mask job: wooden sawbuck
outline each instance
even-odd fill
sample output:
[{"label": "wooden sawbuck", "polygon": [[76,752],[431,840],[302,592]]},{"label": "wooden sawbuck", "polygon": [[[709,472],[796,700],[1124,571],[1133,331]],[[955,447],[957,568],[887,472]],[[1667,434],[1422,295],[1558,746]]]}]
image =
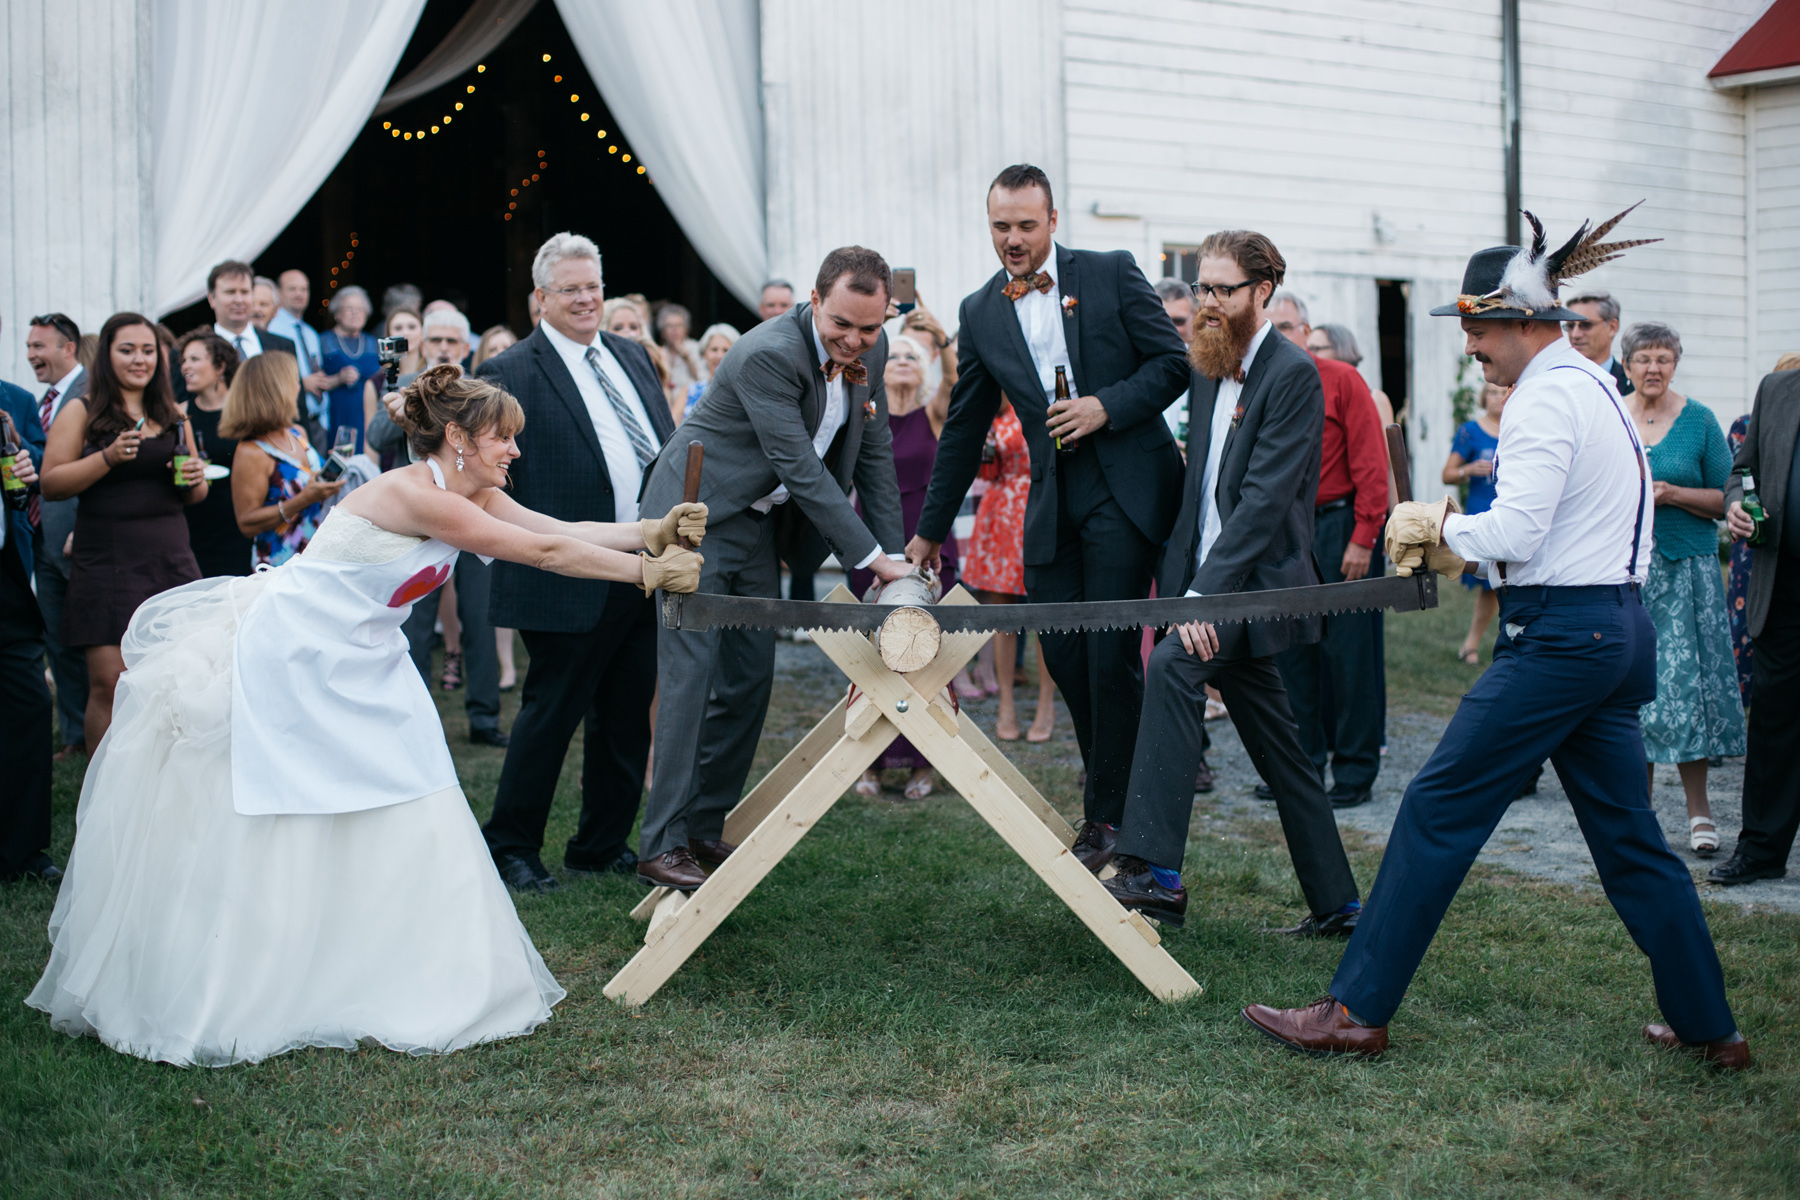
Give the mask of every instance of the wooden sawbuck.
[{"label": "wooden sawbuck", "polygon": [[[907,651],[895,652],[852,630],[814,631],[813,642],[849,677],[854,689],[727,815],[723,835],[737,850],[691,894],[654,888],[631,914],[649,922],[644,945],[606,986],[605,995],[633,1007],[649,1000],[898,736],[904,735],[1116,957],[1159,999],[1170,1001],[1197,994],[1201,987],[1162,947],[1154,923],[1122,907],[1069,850],[1075,831],[949,697],[948,685],[992,634],[985,632],[940,634],[923,609],[904,609],[917,629],[928,623],[930,636],[913,639]],[[976,604],[960,585],[942,600],[944,604]],[[854,596],[841,584],[826,601],[856,603]]]}]

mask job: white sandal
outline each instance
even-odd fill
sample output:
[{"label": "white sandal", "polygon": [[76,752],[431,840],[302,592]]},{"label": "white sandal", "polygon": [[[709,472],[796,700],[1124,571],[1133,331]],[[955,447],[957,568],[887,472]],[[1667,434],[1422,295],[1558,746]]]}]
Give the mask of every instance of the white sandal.
[{"label": "white sandal", "polygon": [[878,774],[870,772],[859,778],[853,786],[853,793],[859,796],[871,798],[880,796],[882,788]]},{"label": "white sandal", "polygon": [[[1710,858],[1718,851],[1720,843],[1715,820],[1709,816],[1693,816],[1689,818],[1690,830],[1690,845],[1693,852],[1699,857]],[[1699,829],[1699,825],[1707,825],[1712,827],[1705,830]]]}]

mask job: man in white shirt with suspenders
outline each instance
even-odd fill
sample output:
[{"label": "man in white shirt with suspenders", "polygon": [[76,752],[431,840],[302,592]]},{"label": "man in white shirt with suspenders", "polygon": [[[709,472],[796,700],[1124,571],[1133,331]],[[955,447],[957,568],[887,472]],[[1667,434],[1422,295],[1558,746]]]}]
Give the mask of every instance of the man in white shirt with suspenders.
[{"label": "man in white shirt with suspenders", "polygon": [[1656,692],[1655,630],[1640,598],[1653,527],[1648,464],[1610,376],[1568,345],[1557,322],[1578,318],[1557,300],[1558,284],[1641,242],[1599,243],[1621,215],[1550,253],[1537,220],[1526,213],[1537,235],[1530,249],[1497,246],[1472,257],[1457,302],[1431,314],[1461,317],[1468,348],[1490,383],[1513,386],[1495,455],[1495,503],[1486,514],[1460,515],[1452,500],[1399,505],[1387,523],[1386,550],[1402,573],[1427,568],[1455,576],[1474,563],[1499,591],[1502,625],[1491,666],[1465,697],[1438,747],[1407,789],[1374,886],[1326,998],[1300,1009],[1249,1006],[1242,1014],[1255,1028],[1294,1049],[1317,1054],[1380,1054],[1387,1048],[1387,1027],[1467,871],[1527,776],[1548,756],[1564,784],[1609,899],[1651,964],[1657,1000],[1669,1024],[1644,1026],[1644,1039],[1730,1069],[1750,1066],[1750,1055],[1726,1001],[1720,965],[1687,867],[1669,848],[1649,800],[1638,711]]}]

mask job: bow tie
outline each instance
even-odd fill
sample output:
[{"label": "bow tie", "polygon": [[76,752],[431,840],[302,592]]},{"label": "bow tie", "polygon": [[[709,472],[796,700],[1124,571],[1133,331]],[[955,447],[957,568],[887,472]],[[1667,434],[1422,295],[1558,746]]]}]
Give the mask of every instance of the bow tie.
[{"label": "bow tie", "polygon": [[865,364],[859,359],[847,365],[839,364],[829,359],[820,367],[828,384],[834,381],[840,373],[850,385],[866,385],[868,377]]},{"label": "bow tie", "polygon": [[1055,282],[1048,272],[1039,272],[1034,274],[1010,279],[1003,287],[1002,292],[1007,299],[1017,301],[1033,288],[1042,294],[1048,292]]}]

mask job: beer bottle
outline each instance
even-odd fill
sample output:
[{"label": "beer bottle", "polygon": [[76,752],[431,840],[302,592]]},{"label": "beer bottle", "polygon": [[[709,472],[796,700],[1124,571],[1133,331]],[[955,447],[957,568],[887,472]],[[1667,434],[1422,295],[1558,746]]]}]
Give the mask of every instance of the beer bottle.
[{"label": "beer bottle", "polygon": [[1753,521],[1753,531],[1746,540],[1746,544],[1752,547],[1763,547],[1767,542],[1766,525],[1766,514],[1757,492],[1754,477],[1748,470],[1741,471],[1743,490],[1741,504],[1745,512]]},{"label": "beer bottle", "polygon": [[[1067,402],[1072,398],[1066,376],[1066,368],[1062,365],[1058,365],[1055,369],[1055,383],[1054,402],[1059,403]],[[1073,453],[1078,447],[1072,438],[1069,445],[1065,446],[1063,439],[1059,437],[1054,439],[1055,447],[1058,453]]]},{"label": "beer bottle", "polygon": [[6,509],[23,510],[27,508],[29,501],[27,485],[18,479],[15,469],[15,460],[17,455],[25,452],[19,442],[14,425],[9,414],[0,411],[0,486],[4,492],[4,502]]},{"label": "beer bottle", "polygon": [[175,440],[171,466],[174,485],[178,488],[185,489],[191,486],[184,480],[184,468],[189,459],[185,438],[185,422],[178,420],[174,427]]}]

